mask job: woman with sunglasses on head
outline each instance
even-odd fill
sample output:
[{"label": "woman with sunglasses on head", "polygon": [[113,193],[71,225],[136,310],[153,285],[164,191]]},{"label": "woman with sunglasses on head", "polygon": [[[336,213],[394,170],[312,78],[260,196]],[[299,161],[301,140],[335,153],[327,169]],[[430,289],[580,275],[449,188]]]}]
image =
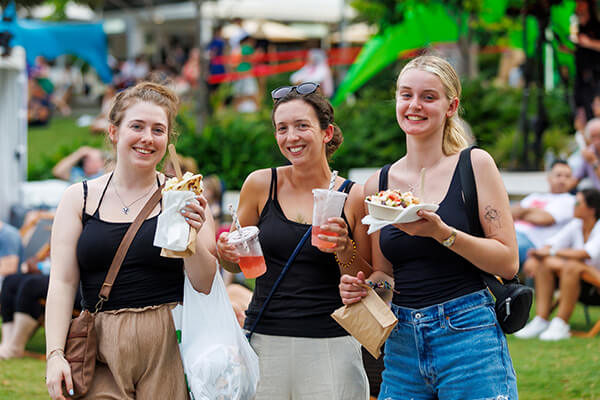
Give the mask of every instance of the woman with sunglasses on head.
[{"label": "woman with sunglasses on head", "polygon": [[[332,233],[318,235],[321,241],[333,243],[333,247],[314,248],[309,242],[303,245],[273,295],[256,327],[250,342],[260,358],[260,378],[256,400],[368,399],[368,383],[362,364],[360,345],[329,316],[342,303],[337,289],[342,271],[354,275],[359,271],[370,271],[369,261],[370,251],[365,229],[360,221],[364,214],[362,186],[346,185],[348,195],[341,218],[331,218],[319,228]],[[260,228],[259,238],[267,267],[266,273],[258,278],[246,319],[244,328],[251,330],[268,295],[298,243],[310,227],[313,211],[313,188],[328,189],[332,173],[327,161],[343,140],[341,130],[334,124],[334,112],[330,102],[319,93],[317,83],[304,83],[298,86],[277,88],[271,93],[274,100],[272,118],[278,148],[291,165],[255,171],[248,176],[241,190],[238,211],[241,226],[254,225]],[[225,268],[237,273],[238,255],[227,241],[228,234],[223,232],[217,243],[217,251]],[[338,190],[345,180],[337,176],[333,190]]]},{"label": "woman with sunglasses on head", "polygon": [[158,216],[163,208],[161,203],[156,204],[135,235],[118,272],[108,299],[103,303],[99,301],[100,289],[123,237],[146,203],[165,181],[165,176],[155,169],[165,154],[168,143],[175,135],[173,127],[178,105],[177,96],[165,86],[149,82],[142,82],[121,92],[115,97],[109,115],[108,136],[116,152],[116,164],[113,172],[69,187],[63,196],[56,212],[51,241],[51,269],[46,311],[47,384],[51,399],[64,399],[63,386],[71,397],[74,393],[70,366],[65,357],[64,350],[76,291],[81,289],[85,309],[96,313],[94,324],[97,337],[97,357],[92,381],[88,393],[82,398],[95,399],[188,399],[188,392],[171,312],[172,308],[183,300],[184,270],[196,290],[206,293],[210,291],[216,267],[214,228],[205,197],[199,195],[182,209],[188,223],[197,230],[195,255],[183,259],[160,257],[161,249],[153,245]]},{"label": "woman with sunglasses on head", "polygon": [[[405,156],[371,176],[365,185],[365,195],[389,188],[408,191],[419,185],[422,168],[426,168],[426,180],[421,201],[439,204],[437,212],[418,210],[420,219],[414,222],[389,225],[372,235],[372,260],[374,273],[368,279],[377,282],[386,281],[394,286],[392,310],[399,320],[386,343],[380,399],[478,399],[489,398],[518,399],[516,379],[505,338],[494,311],[494,301],[480,277],[480,270],[511,279],[518,271],[517,247],[507,193],[493,159],[483,150],[475,149],[471,152],[478,202],[478,213],[485,236],[479,237],[472,235],[464,200],[458,163],[461,150],[468,147],[467,135],[457,114],[461,89],[459,77],[448,62],[438,57],[428,55],[415,58],[402,69],[397,80],[396,95],[396,118],[405,135],[407,151]],[[366,294],[361,285],[367,276],[361,272],[356,276],[342,275],[340,290],[344,304],[359,302]]]},{"label": "woman with sunglasses on head", "polygon": [[[548,240],[546,245],[538,249],[530,250],[524,268],[527,274],[535,277],[536,315],[523,329],[515,333],[516,337],[524,339],[538,337],[542,340],[552,341],[570,338],[570,328],[568,322],[580,295],[586,296],[593,288],[581,281],[581,275],[585,272],[600,280],[600,226],[597,222],[600,218],[600,192],[596,189],[586,189],[577,193],[573,214],[575,218]],[[548,320],[552,310],[552,302],[554,293],[557,287],[560,291],[557,315],[550,321]]]}]

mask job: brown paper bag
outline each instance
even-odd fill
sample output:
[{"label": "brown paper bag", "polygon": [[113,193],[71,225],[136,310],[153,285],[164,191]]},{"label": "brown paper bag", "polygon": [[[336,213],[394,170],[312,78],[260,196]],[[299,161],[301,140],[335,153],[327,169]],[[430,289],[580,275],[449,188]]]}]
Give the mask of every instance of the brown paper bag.
[{"label": "brown paper bag", "polygon": [[190,228],[187,248],[182,251],[175,251],[163,248],[162,249],[160,254],[162,257],[173,258],[184,258],[195,254],[195,250],[196,238],[197,232],[195,228],[191,227]]},{"label": "brown paper bag", "polygon": [[350,305],[346,305],[334,311],[331,316],[377,359],[381,354],[380,349],[389,336],[398,321],[388,305],[375,293],[373,289],[365,285],[368,295],[359,302]]}]

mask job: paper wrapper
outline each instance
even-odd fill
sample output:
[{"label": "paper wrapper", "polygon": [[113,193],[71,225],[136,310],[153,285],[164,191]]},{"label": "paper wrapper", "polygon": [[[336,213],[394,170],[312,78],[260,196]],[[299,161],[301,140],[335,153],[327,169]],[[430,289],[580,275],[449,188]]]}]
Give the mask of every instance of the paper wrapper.
[{"label": "paper wrapper", "polygon": [[365,285],[369,294],[359,302],[350,305],[346,305],[336,310],[331,314],[332,318],[355,338],[364,347],[377,359],[381,353],[380,349],[389,336],[398,321],[387,304],[375,293],[373,289]]},{"label": "paper wrapper", "polygon": [[163,257],[172,258],[184,258],[195,254],[195,248],[196,238],[197,232],[195,228],[190,227],[189,233],[188,244],[185,250],[181,251],[176,251],[162,248],[160,255]]},{"label": "paper wrapper", "polygon": [[164,251],[160,254],[169,257],[185,257],[195,252],[195,243],[196,233],[185,220],[185,216],[181,214],[181,209],[185,208],[185,203],[189,201],[194,201],[195,193],[191,191],[183,191],[171,190],[163,193],[163,212],[158,216],[157,226],[154,239],[154,246],[161,247]]},{"label": "paper wrapper", "polygon": [[367,215],[362,218],[361,222],[366,225],[369,225],[367,234],[371,234],[390,224],[413,222],[421,218],[416,213],[421,209],[434,212],[440,207],[436,204],[414,204],[407,207],[393,220],[384,220],[376,218],[371,215]]}]

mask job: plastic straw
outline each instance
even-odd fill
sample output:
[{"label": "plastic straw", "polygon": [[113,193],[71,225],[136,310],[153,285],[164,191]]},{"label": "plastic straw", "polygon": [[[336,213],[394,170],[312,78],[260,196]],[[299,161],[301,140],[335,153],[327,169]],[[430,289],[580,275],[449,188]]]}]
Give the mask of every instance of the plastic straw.
[{"label": "plastic straw", "polygon": [[328,190],[331,191],[332,191],[335,185],[336,177],[337,179],[338,171],[336,170],[335,169],[332,173],[330,181]]},{"label": "plastic straw", "polygon": [[424,196],[424,192],[425,176],[426,168],[422,168],[420,172],[420,178],[419,191],[418,198],[424,203],[425,203]]},{"label": "plastic straw", "polygon": [[[237,213],[232,204],[228,204],[228,208],[232,216],[233,224],[239,232],[240,238],[242,237],[242,228],[239,222],[237,215]],[[243,243],[245,249],[248,250],[248,246],[246,242],[245,241],[241,242]]]}]

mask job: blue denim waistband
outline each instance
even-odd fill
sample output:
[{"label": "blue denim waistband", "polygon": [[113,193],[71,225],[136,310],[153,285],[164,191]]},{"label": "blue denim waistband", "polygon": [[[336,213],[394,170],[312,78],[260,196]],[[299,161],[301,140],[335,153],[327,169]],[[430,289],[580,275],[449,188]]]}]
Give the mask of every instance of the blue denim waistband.
[{"label": "blue denim waistband", "polygon": [[446,315],[450,315],[454,313],[482,306],[486,306],[495,304],[493,298],[487,288],[482,290],[453,299],[446,302],[419,309],[415,309],[398,306],[392,303],[391,307],[392,311],[396,316],[399,322],[406,322],[415,323],[433,321],[442,318]]}]

